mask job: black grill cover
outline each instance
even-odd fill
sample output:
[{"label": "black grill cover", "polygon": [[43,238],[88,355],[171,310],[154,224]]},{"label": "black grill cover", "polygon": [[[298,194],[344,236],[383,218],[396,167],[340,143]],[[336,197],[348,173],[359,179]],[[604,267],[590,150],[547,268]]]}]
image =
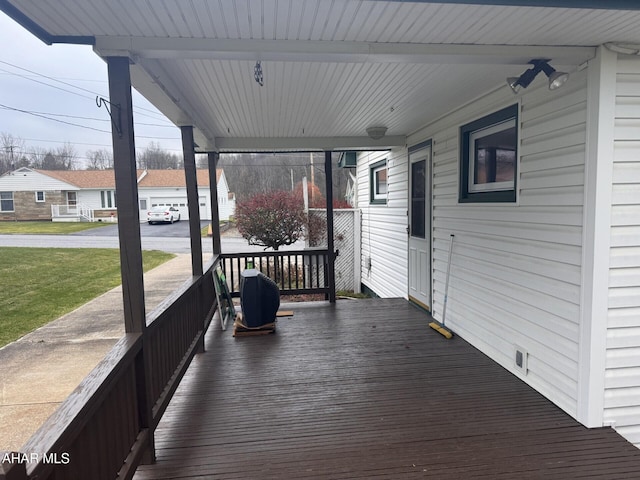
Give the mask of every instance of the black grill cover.
[{"label": "black grill cover", "polygon": [[280,304],[280,296],[278,286],[269,278],[262,273],[255,269],[247,269],[242,272],[240,286],[240,298],[244,325],[251,328],[259,327],[275,321],[277,312]]}]

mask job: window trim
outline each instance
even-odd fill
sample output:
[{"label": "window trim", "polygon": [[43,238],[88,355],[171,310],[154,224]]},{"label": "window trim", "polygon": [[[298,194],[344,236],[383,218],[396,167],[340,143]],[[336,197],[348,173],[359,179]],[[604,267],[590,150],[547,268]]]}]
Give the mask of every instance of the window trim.
[{"label": "window trim", "polygon": [[78,203],[77,198],[78,196],[76,191],[68,191],[67,190],[66,195],[67,206],[71,207],[75,207]]},{"label": "window trim", "polygon": [[[0,192],[0,212],[5,213],[15,212],[15,203],[14,192],[10,191],[4,191]],[[2,207],[3,203],[8,201],[12,202],[11,203],[11,209],[6,209],[6,210]],[[2,195],[5,195],[8,194],[12,197],[10,199],[6,198],[2,198]]]},{"label": "window trim", "polygon": [[[387,204],[388,184],[388,177],[387,158],[373,164],[369,166],[370,178],[370,204]],[[376,174],[383,170],[387,170],[387,190],[383,193],[379,192],[379,186],[377,182]]]},{"label": "window trim", "polygon": [[113,209],[117,208],[117,204],[116,193],[114,190],[100,190],[101,209]]},{"label": "window trim", "polygon": [[[506,203],[517,203],[517,190],[519,171],[518,165],[519,161],[519,105],[515,104],[476,120],[460,127],[460,154],[459,203],[483,203],[487,202]],[[514,125],[516,129],[516,138],[513,182],[497,182],[480,187],[473,185],[472,175],[474,162],[473,153],[473,134],[483,133],[485,135],[513,127]]]},{"label": "window trim", "polygon": [[[35,191],[35,202],[38,203],[45,203],[46,199],[46,196],[45,191]],[[39,195],[37,195],[41,193],[42,195],[42,199],[39,199]]]}]

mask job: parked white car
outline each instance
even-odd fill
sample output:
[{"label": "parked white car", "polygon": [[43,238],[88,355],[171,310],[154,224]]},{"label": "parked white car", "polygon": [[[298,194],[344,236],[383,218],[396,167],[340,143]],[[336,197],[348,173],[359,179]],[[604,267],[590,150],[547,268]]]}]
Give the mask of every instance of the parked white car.
[{"label": "parked white car", "polygon": [[149,224],[160,223],[173,223],[180,220],[180,215],[179,210],[173,207],[163,206],[156,206],[147,212],[147,220]]}]

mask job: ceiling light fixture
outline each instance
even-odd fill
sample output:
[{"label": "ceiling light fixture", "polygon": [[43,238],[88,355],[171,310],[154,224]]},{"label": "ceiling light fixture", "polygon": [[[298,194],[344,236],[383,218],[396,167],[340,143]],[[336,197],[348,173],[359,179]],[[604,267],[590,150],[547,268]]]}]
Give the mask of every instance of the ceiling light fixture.
[{"label": "ceiling light fixture", "polygon": [[388,127],[380,126],[367,127],[366,132],[369,137],[374,140],[378,140],[384,137],[386,133]]},{"label": "ceiling light fixture", "polygon": [[534,66],[527,70],[519,77],[507,77],[507,83],[515,95],[517,94],[521,88],[527,88],[530,84],[541,71],[548,77],[550,90],[556,89],[563,85],[569,78],[569,74],[565,72],[559,72],[549,65],[549,59],[533,59],[528,63]]}]

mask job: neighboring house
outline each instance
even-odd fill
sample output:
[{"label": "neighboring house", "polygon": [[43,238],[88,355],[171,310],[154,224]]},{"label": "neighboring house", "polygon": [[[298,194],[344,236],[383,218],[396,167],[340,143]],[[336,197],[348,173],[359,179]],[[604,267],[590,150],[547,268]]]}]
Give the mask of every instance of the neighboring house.
[{"label": "neighboring house", "polygon": [[[185,177],[183,170],[147,170],[138,175],[138,191],[140,206],[140,215],[146,215],[147,209],[153,206],[171,205],[179,209],[182,219],[189,219],[188,213]],[[218,204],[220,220],[228,220],[235,212],[235,196],[229,190],[228,184],[223,169],[216,169]],[[200,218],[204,220],[211,220],[211,206],[208,170],[204,169],[197,169],[197,182],[199,189]]]},{"label": "neighboring house", "polygon": [[449,246],[454,234],[446,319],[447,326],[587,426],[610,425],[639,447],[640,443],[640,58],[599,47],[597,57],[577,71],[562,88],[550,91],[542,80],[516,95],[505,84],[433,121],[425,117],[425,126],[407,137],[407,148],[358,154],[358,206],[362,211],[362,281],[364,288],[382,297],[402,296],[430,310],[436,319],[442,318]]},{"label": "neighboring house", "polygon": [[[115,179],[113,170],[87,170],[53,171],[31,169],[25,167],[8,173],[0,177],[0,220],[22,221],[27,220],[80,221],[109,221],[117,217],[117,200],[115,192]],[[182,219],[189,219],[184,171],[178,170],[138,170],[140,220],[145,221],[147,210],[153,206],[171,205],[179,209]],[[221,220],[228,220],[235,212],[235,197],[229,190],[223,169],[217,169],[216,174],[217,182],[218,204]],[[197,170],[197,178],[199,193],[200,217],[204,220],[211,220],[211,200],[208,170]]]}]

